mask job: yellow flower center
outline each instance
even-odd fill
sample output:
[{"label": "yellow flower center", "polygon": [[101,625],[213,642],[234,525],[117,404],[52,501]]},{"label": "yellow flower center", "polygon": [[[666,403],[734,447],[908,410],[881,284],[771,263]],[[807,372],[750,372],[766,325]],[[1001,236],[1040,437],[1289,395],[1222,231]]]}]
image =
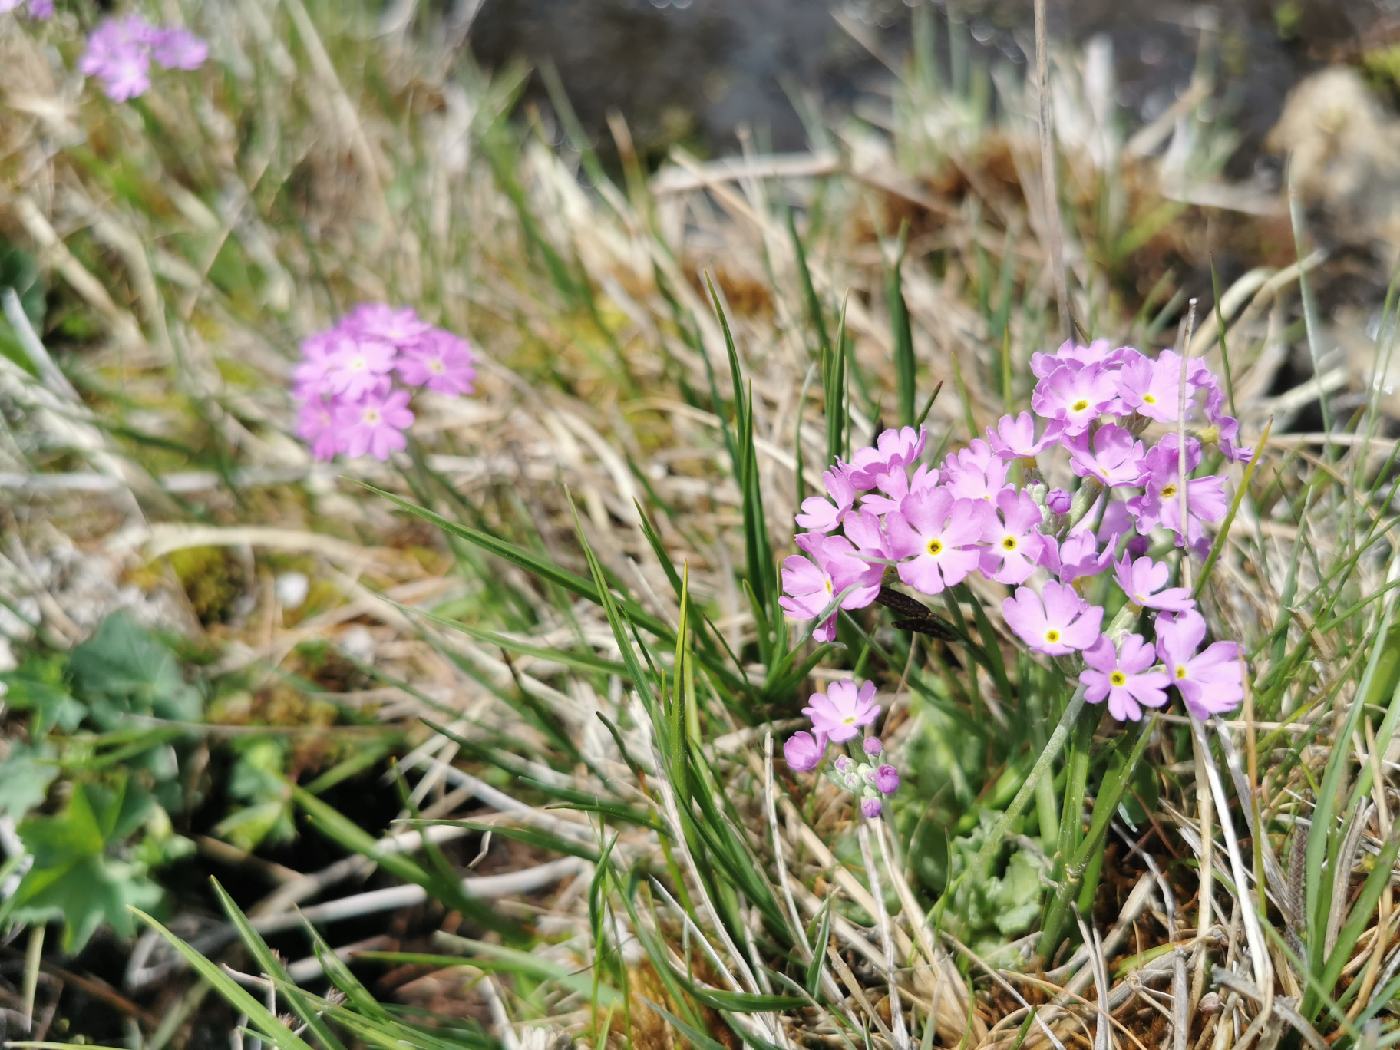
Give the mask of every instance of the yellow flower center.
[{"label": "yellow flower center", "polygon": [[362,414],[362,421],[367,424],[379,424],[381,417],[379,410],[372,408],[365,408]]},{"label": "yellow flower center", "polygon": [[1089,403],[1086,399],[1081,398],[1072,404],[1071,409],[1076,413],[1085,411],[1088,407]]},{"label": "yellow flower center", "polygon": [[1183,665],[1177,665],[1175,668],[1175,678],[1178,680],[1183,680],[1187,678],[1187,668]]},{"label": "yellow flower center", "polygon": [[926,545],[926,551],[930,556],[935,557],[939,556],[945,548],[940,538],[931,538]]},{"label": "yellow flower center", "polygon": [[1045,640],[1051,643],[1055,643],[1059,641],[1062,634],[1056,629],[1050,628],[1045,633]]},{"label": "yellow flower center", "polygon": [[1002,548],[1008,552],[1016,550],[1018,545],[1016,537],[1012,536],[1005,536],[1001,543]]},{"label": "yellow flower center", "polygon": [[439,359],[430,359],[427,366],[429,371],[435,374],[443,374],[445,370],[443,362]]},{"label": "yellow flower center", "polygon": [[1142,397],[1143,402],[1147,404],[1156,404],[1157,402],[1155,395],[1148,393]]},{"label": "yellow flower center", "polygon": [[350,368],[354,371],[364,371],[367,367],[367,361],[363,355],[354,357],[350,361]]},{"label": "yellow flower center", "polygon": [[827,578],[824,582],[824,588],[826,593],[830,594],[834,593],[834,589],[833,584],[830,578]]},{"label": "yellow flower center", "polygon": [[1127,680],[1127,676],[1120,670],[1115,670],[1110,674],[1109,679],[1111,684],[1116,687],[1120,687],[1126,684]]},{"label": "yellow flower center", "polygon": [[1178,488],[1174,483],[1170,483],[1162,488],[1162,496],[1168,498],[1174,497],[1178,493]]}]

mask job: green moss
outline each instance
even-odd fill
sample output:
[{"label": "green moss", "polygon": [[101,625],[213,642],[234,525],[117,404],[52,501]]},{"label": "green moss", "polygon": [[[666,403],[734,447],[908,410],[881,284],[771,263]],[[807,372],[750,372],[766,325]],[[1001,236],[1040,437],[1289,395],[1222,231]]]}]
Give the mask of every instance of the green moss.
[{"label": "green moss", "polygon": [[248,581],[243,567],[225,547],[188,547],[172,552],[167,560],[184,590],[194,612],[203,625],[227,622],[232,618],[237,604],[244,595]]},{"label": "green moss", "polygon": [[1361,57],[1362,70],[1373,85],[1380,89],[1394,94],[1400,91],[1400,43],[1366,51]]}]

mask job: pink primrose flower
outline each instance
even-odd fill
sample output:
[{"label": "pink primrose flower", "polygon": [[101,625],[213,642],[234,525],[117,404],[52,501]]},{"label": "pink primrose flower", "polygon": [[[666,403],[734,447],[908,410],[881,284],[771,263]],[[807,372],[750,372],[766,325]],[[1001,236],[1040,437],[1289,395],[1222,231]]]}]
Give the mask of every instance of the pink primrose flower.
[{"label": "pink primrose flower", "polygon": [[956,498],[992,501],[1006,484],[1009,465],[1007,461],[995,455],[988,442],[981,439],[974,439],[964,448],[947,456],[940,472],[941,482]]},{"label": "pink primrose flower", "polygon": [[1038,382],[1032,395],[1032,408],[1041,418],[1060,423],[1066,436],[1071,437],[1084,431],[1109,407],[1116,397],[1115,382],[1110,373],[1101,365],[1093,365],[1077,368],[1062,364]]},{"label": "pink primrose flower", "polygon": [[851,480],[861,491],[876,487],[881,476],[894,471],[904,470],[911,466],[922,452],[926,442],[926,434],[923,428],[904,427],[897,429],[888,429],[880,433],[873,445],[857,450],[851,458],[850,469]]},{"label": "pink primrose flower", "polygon": [[[1118,394],[1125,408],[1149,419],[1166,424],[1175,423],[1179,417],[1182,388],[1182,363],[1180,355],[1165,349],[1155,360],[1144,356],[1127,363],[1120,369],[1118,379]],[[1188,390],[1188,411],[1190,407],[1190,394]]]},{"label": "pink primrose flower", "polygon": [[334,352],[324,360],[321,380],[325,390],[347,400],[357,400],[383,388],[396,362],[397,353],[394,347],[388,343],[343,338],[336,341]]},{"label": "pink primrose flower", "polygon": [[200,68],[208,58],[209,48],[205,41],[186,29],[173,27],[157,30],[151,35],[150,42],[151,55],[156,63],[166,69],[175,69],[190,71]]},{"label": "pink primrose flower", "polygon": [[842,520],[851,509],[857,494],[857,489],[851,481],[845,466],[839,462],[834,468],[826,471],[822,474],[826,495],[809,497],[803,500],[800,511],[795,518],[796,523],[801,529],[825,533],[830,532],[841,524]]},{"label": "pink primrose flower", "polygon": [[1166,668],[1171,684],[1176,686],[1192,716],[1204,720],[1212,715],[1227,712],[1237,707],[1243,700],[1243,667],[1238,644],[1219,640],[1201,651],[1200,647],[1206,632],[1205,620],[1195,610],[1177,614],[1159,616],[1156,623],[1157,650]]},{"label": "pink primrose flower", "polygon": [[876,688],[873,682],[866,681],[858,685],[853,680],[833,682],[824,693],[815,693],[810,697],[808,706],[802,709],[811,721],[815,733],[835,743],[839,743],[855,738],[864,727],[873,724],[879,713],[879,707],[874,701]]},{"label": "pink primrose flower", "polygon": [[1103,609],[1086,602],[1071,586],[1051,580],[1045,583],[1040,594],[1026,586],[1018,587],[1014,595],[1003,600],[1003,615],[1009,627],[1033,651],[1050,655],[1064,655],[1074,651],[1088,649],[1099,640]]},{"label": "pink primrose flower", "polygon": [[1152,667],[1156,662],[1156,652],[1140,635],[1130,634],[1123,637],[1116,648],[1106,635],[1083,653],[1086,667],[1078,679],[1085,688],[1085,700],[1096,705],[1107,699],[1109,713],[1119,721],[1141,721],[1143,707],[1161,708],[1167,702],[1166,689],[1169,683],[1168,675],[1159,667]]},{"label": "pink primrose flower", "polygon": [[826,747],[826,739],[819,734],[815,735],[805,730],[796,733],[785,741],[783,746],[785,762],[795,772],[808,772],[816,768],[824,758]]},{"label": "pink primrose flower", "polygon": [[879,476],[876,491],[867,492],[862,499],[862,508],[882,516],[896,510],[907,497],[913,494],[930,491],[939,485],[940,471],[920,463],[911,475],[904,469],[898,469]]},{"label": "pink primrose flower", "polygon": [[897,569],[900,579],[923,594],[935,595],[965,579],[978,566],[984,537],[990,524],[993,511],[985,501],[957,499],[947,489],[940,488],[908,497],[897,512],[886,517],[886,531],[892,556],[898,560]]},{"label": "pink primrose flower", "polygon": [[1058,422],[1049,422],[1038,440],[1035,436],[1035,418],[1029,411],[1022,411],[1017,416],[1003,415],[994,427],[987,428],[986,441],[992,452],[1001,459],[1034,458],[1059,438],[1061,428]]},{"label": "pink primrose flower", "polygon": [[314,459],[328,461],[343,450],[343,434],[336,422],[336,405],[318,397],[304,403],[299,410],[297,434],[310,446]]},{"label": "pink primrose flower", "polygon": [[1093,576],[1103,572],[1112,561],[1113,544],[1109,543],[1101,547],[1092,529],[1079,527],[1061,541],[1052,536],[1044,536],[1038,563],[1061,582],[1067,584],[1082,577]]},{"label": "pink primrose flower", "polygon": [[980,570],[995,581],[1007,584],[1022,584],[1036,569],[1046,540],[1039,530],[1042,520],[1042,510],[1027,493],[1006,487],[996,498],[996,510],[984,535],[987,545],[980,558]]},{"label": "pink primrose flower", "polygon": [[399,375],[405,383],[440,393],[453,395],[470,394],[474,389],[475,370],[474,357],[470,344],[464,339],[440,328],[433,328],[424,333],[398,356],[396,366]]},{"label": "pink primrose flower", "polygon": [[384,342],[398,349],[405,349],[412,346],[431,329],[412,308],[395,308],[383,303],[362,303],[351,309],[341,321],[341,327],[350,334],[360,339]]},{"label": "pink primrose flower", "polygon": [[1131,486],[1140,483],[1145,473],[1143,444],[1128,431],[1114,424],[1107,424],[1092,431],[1085,431],[1066,442],[1072,470],[1080,477],[1093,477],[1106,486]]},{"label": "pink primrose flower", "polygon": [[368,454],[381,461],[387,460],[390,454],[406,447],[405,431],[413,422],[414,414],[408,407],[409,393],[401,390],[383,389],[368,391],[361,399],[341,401],[335,413],[335,425],[342,432],[342,452],[352,458]]},{"label": "pink primrose flower", "polygon": [[1195,603],[1190,591],[1184,587],[1167,587],[1169,569],[1166,564],[1157,562],[1145,556],[1134,559],[1125,554],[1123,558],[1115,564],[1115,578],[1129,600],[1140,607],[1169,612],[1182,612],[1195,608]]},{"label": "pink primrose flower", "polygon": [[845,537],[803,533],[798,542],[809,556],[793,555],[783,561],[781,576],[784,594],[778,599],[781,606],[793,619],[808,620],[825,615],[825,619],[812,632],[819,641],[834,641],[836,609],[860,609],[870,604],[878,593],[883,566],[869,563],[856,556],[856,547]]},{"label": "pink primrose flower", "polygon": [[143,94],[150,86],[150,67],[152,59],[163,68],[196,69],[207,59],[208,50],[205,42],[187,30],[176,28],[163,29],[153,25],[137,14],[104,19],[90,35],[78,68],[85,76],[98,78],[106,95],[114,101],[125,101]]},{"label": "pink primrose flower", "polygon": [[1100,338],[1085,346],[1066,341],[1053,353],[1038,352],[1031,355],[1031,372],[1038,378],[1044,378],[1058,367],[1068,365],[1074,368],[1105,363],[1109,358],[1111,345],[1109,340]]}]

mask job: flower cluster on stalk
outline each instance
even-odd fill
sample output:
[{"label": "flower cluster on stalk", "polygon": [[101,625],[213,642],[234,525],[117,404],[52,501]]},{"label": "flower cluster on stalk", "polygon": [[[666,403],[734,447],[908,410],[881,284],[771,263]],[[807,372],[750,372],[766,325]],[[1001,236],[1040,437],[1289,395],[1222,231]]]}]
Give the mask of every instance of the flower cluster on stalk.
[{"label": "flower cluster on stalk", "polygon": [[308,443],[315,458],[328,461],[338,455],[353,457],[369,455],[383,461],[406,446],[405,432],[416,418],[409,404],[416,388],[451,395],[470,394],[474,389],[475,355],[467,340],[425,322],[410,308],[397,309],[383,304],[363,304],[354,308],[331,328],[315,333],[301,343],[302,359],[294,373],[293,394],[299,405],[298,434]]},{"label": "flower cluster on stalk", "polygon": [[830,749],[838,752],[826,770],[828,777],[839,787],[857,798],[863,815],[872,819],[881,815],[884,797],[891,795],[898,789],[901,777],[896,767],[880,760],[884,749],[879,737],[861,734],[879,717],[879,707],[875,702],[875,685],[871,682],[838,681],[830,685],[825,693],[814,693],[803,713],[808,716],[812,728],[795,734],[784,743],[784,755],[789,767],[798,772],[809,772],[824,763]]},{"label": "flower cluster on stalk", "polygon": [[[90,35],[78,68],[84,75],[98,79],[106,95],[114,101],[125,101],[143,94],[151,87],[151,63],[166,69],[193,70],[201,67],[208,57],[208,47],[205,41],[189,31],[178,27],[159,28],[135,13],[123,16],[104,19]],[[35,2],[30,0],[30,13],[34,14]]]},{"label": "flower cluster on stalk", "polygon": [[[1221,384],[1206,365],[1167,349],[1154,357],[1102,340],[1033,355],[1032,411],[1003,416],[981,436],[932,465],[922,462],[927,441],[923,428],[892,429],[823,473],[824,493],[804,500],[797,516],[799,551],[782,563],[782,606],[793,619],[811,622],[815,639],[832,641],[838,613],[867,607],[895,580],[916,595],[934,597],[977,574],[1011,589],[1001,605],[1007,627],[1032,652],[1069,661],[1089,703],[1104,704],[1117,721],[1139,721],[1145,708],[1163,708],[1174,688],[1191,715],[1201,719],[1234,709],[1243,698],[1243,666],[1236,642],[1206,643],[1206,626],[1190,590],[1174,580],[1172,545],[1186,558],[1209,554],[1209,529],[1224,519],[1229,499],[1223,475],[1197,475],[1210,449],[1226,462],[1248,463],[1253,452],[1239,443],[1239,423],[1227,413]],[[813,726],[788,742],[787,757],[794,770],[820,765],[827,744],[843,740],[815,698],[806,712]],[[1108,629],[1104,606],[1124,606],[1136,614],[1128,628]],[[876,715],[862,708],[847,714],[866,726]]]}]

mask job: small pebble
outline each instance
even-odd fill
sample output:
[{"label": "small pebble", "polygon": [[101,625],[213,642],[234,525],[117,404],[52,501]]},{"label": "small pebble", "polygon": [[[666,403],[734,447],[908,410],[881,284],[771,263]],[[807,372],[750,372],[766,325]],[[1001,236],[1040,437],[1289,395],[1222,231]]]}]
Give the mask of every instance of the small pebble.
[{"label": "small pebble", "polygon": [[278,600],[285,609],[297,609],[305,602],[309,589],[309,579],[304,573],[296,572],[288,572],[278,575],[275,581],[275,590]]}]

